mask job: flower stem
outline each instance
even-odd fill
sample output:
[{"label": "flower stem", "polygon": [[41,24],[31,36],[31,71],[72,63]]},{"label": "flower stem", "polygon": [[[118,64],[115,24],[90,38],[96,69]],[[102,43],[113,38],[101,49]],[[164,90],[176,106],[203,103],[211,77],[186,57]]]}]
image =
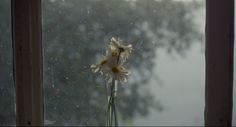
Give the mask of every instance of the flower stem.
[{"label": "flower stem", "polygon": [[116,95],[116,83],[114,79],[112,79],[112,82],[110,88],[111,88],[110,91],[110,95],[108,99],[108,103],[107,116],[107,126],[113,126],[113,121],[113,119],[115,123],[114,124],[116,126],[118,126],[118,123],[117,114],[115,101]]}]

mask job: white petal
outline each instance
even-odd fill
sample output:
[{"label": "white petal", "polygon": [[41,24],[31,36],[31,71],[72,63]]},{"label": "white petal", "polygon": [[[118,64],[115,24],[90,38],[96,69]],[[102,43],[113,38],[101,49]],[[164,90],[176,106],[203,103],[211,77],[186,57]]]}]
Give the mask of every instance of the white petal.
[{"label": "white petal", "polygon": [[116,40],[113,36],[111,39],[111,42],[116,42]]},{"label": "white petal", "polygon": [[93,64],[89,67],[92,68],[96,68],[98,66],[94,64]]}]

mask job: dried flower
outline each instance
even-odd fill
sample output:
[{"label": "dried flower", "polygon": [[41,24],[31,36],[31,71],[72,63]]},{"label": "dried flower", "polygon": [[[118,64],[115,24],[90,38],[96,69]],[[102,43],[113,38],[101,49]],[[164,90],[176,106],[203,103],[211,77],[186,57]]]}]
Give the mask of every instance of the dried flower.
[{"label": "dried flower", "polygon": [[98,62],[100,63],[94,64],[93,64],[90,66],[92,70],[94,73],[98,72],[103,73],[103,71],[107,69],[108,61],[106,57],[104,55],[103,58]]},{"label": "dried flower", "polygon": [[133,49],[131,44],[127,45],[124,45],[121,39],[120,38],[116,39],[113,37],[111,39],[110,46],[114,47],[115,49],[119,51],[121,59],[123,59],[125,61],[128,59],[131,53],[134,49]]},{"label": "dried flower", "polygon": [[106,52],[106,56],[103,56],[101,60],[96,64],[91,65],[91,68],[94,73],[99,72],[103,75],[105,76],[109,83],[112,79],[118,80],[117,81],[122,83],[127,82],[127,79],[130,74],[130,73],[123,65],[125,61],[126,61],[133,49],[131,45],[126,46],[120,43],[121,42],[120,39],[117,40],[113,37],[112,36],[110,44]]}]

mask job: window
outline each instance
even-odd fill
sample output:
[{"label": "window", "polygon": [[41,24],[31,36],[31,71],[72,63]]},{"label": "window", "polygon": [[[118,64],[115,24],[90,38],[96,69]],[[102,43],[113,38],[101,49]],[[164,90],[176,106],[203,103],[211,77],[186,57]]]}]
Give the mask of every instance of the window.
[{"label": "window", "polygon": [[[128,83],[124,85],[119,85],[118,92],[118,117],[120,125],[203,125],[204,107],[204,39],[205,6],[204,1],[200,0],[196,1],[187,1],[165,0],[160,1],[152,0],[121,0],[117,1],[99,0],[42,0],[43,16],[43,34],[44,56],[44,78],[45,112],[45,121],[47,125],[105,125],[105,119],[107,99],[105,91],[105,83],[104,79],[91,72],[90,65],[96,62],[99,57],[105,52],[105,48],[111,37],[119,37],[127,42],[131,42],[135,50],[132,55],[128,67],[131,69],[132,73]],[[184,114],[184,116],[178,117],[180,114]]]},{"label": "window", "polygon": [[[20,0],[22,1],[12,0],[11,7],[13,49],[5,39],[0,38],[1,68],[0,72],[4,75],[0,79],[2,95],[8,90],[9,84],[14,84],[16,93],[16,125],[20,126],[33,125],[105,125],[107,97],[105,90],[105,80],[91,71],[90,65],[97,62],[98,58],[105,53],[105,48],[112,37],[120,37],[125,42],[131,43],[135,50],[128,62],[127,67],[133,72],[126,85],[119,84],[117,101],[119,125],[203,125],[203,115],[205,125],[231,126],[232,120],[233,51],[233,16],[234,0],[224,1],[219,0],[211,1],[206,1],[206,43],[204,48],[204,18],[205,2],[198,0],[125,0],[57,0]],[[6,117],[7,113],[2,114],[1,125],[14,125],[14,112],[14,87],[7,97],[1,97],[1,104],[12,113],[12,117]],[[0,17],[1,21],[0,31],[3,36],[10,36],[10,30],[4,28],[9,27],[5,18]],[[10,5],[9,1],[2,1],[1,15],[4,11],[5,5]],[[205,109],[204,106],[204,80],[205,82]],[[6,79],[8,84],[2,83],[1,79]],[[5,102],[11,102],[7,108]],[[205,59],[203,53],[206,48]],[[125,50],[121,48],[119,51]],[[14,68],[10,68],[12,64]]]}]

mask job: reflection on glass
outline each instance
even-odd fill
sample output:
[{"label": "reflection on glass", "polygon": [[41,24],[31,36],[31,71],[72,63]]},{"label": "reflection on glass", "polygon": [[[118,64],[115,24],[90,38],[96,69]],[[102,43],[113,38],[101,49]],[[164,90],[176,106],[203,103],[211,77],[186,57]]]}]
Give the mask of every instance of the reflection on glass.
[{"label": "reflection on glass", "polygon": [[120,85],[118,89],[118,118],[121,125],[203,125],[204,95],[204,57],[202,49],[203,45],[204,12],[205,6],[203,0],[144,0],[43,0],[43,31],[44,53],[44,74],[45,108],[45,125],[104,125],[105,121],[107,100],[105,86],[105,81],[91,72],[90,65],[96,62],[101,56],[105,50],[105,46],[111,37],[120,37],[126,42],[132,43],[135,50],[133,53],[128,65],[132,69],[132,74],[127,85]]},{"label": "reflection on glass", "polygon": [[10,13],[11,7],[10,0],[1,0],[0,3],[0,113],[0,126],[15,125],[15,96],[14,92],[15,92],[14,88],[13,79],[13,75],[12,56],[12,50],[11,31],[11,21],[10,16],[11,18],[11,11]]}]

